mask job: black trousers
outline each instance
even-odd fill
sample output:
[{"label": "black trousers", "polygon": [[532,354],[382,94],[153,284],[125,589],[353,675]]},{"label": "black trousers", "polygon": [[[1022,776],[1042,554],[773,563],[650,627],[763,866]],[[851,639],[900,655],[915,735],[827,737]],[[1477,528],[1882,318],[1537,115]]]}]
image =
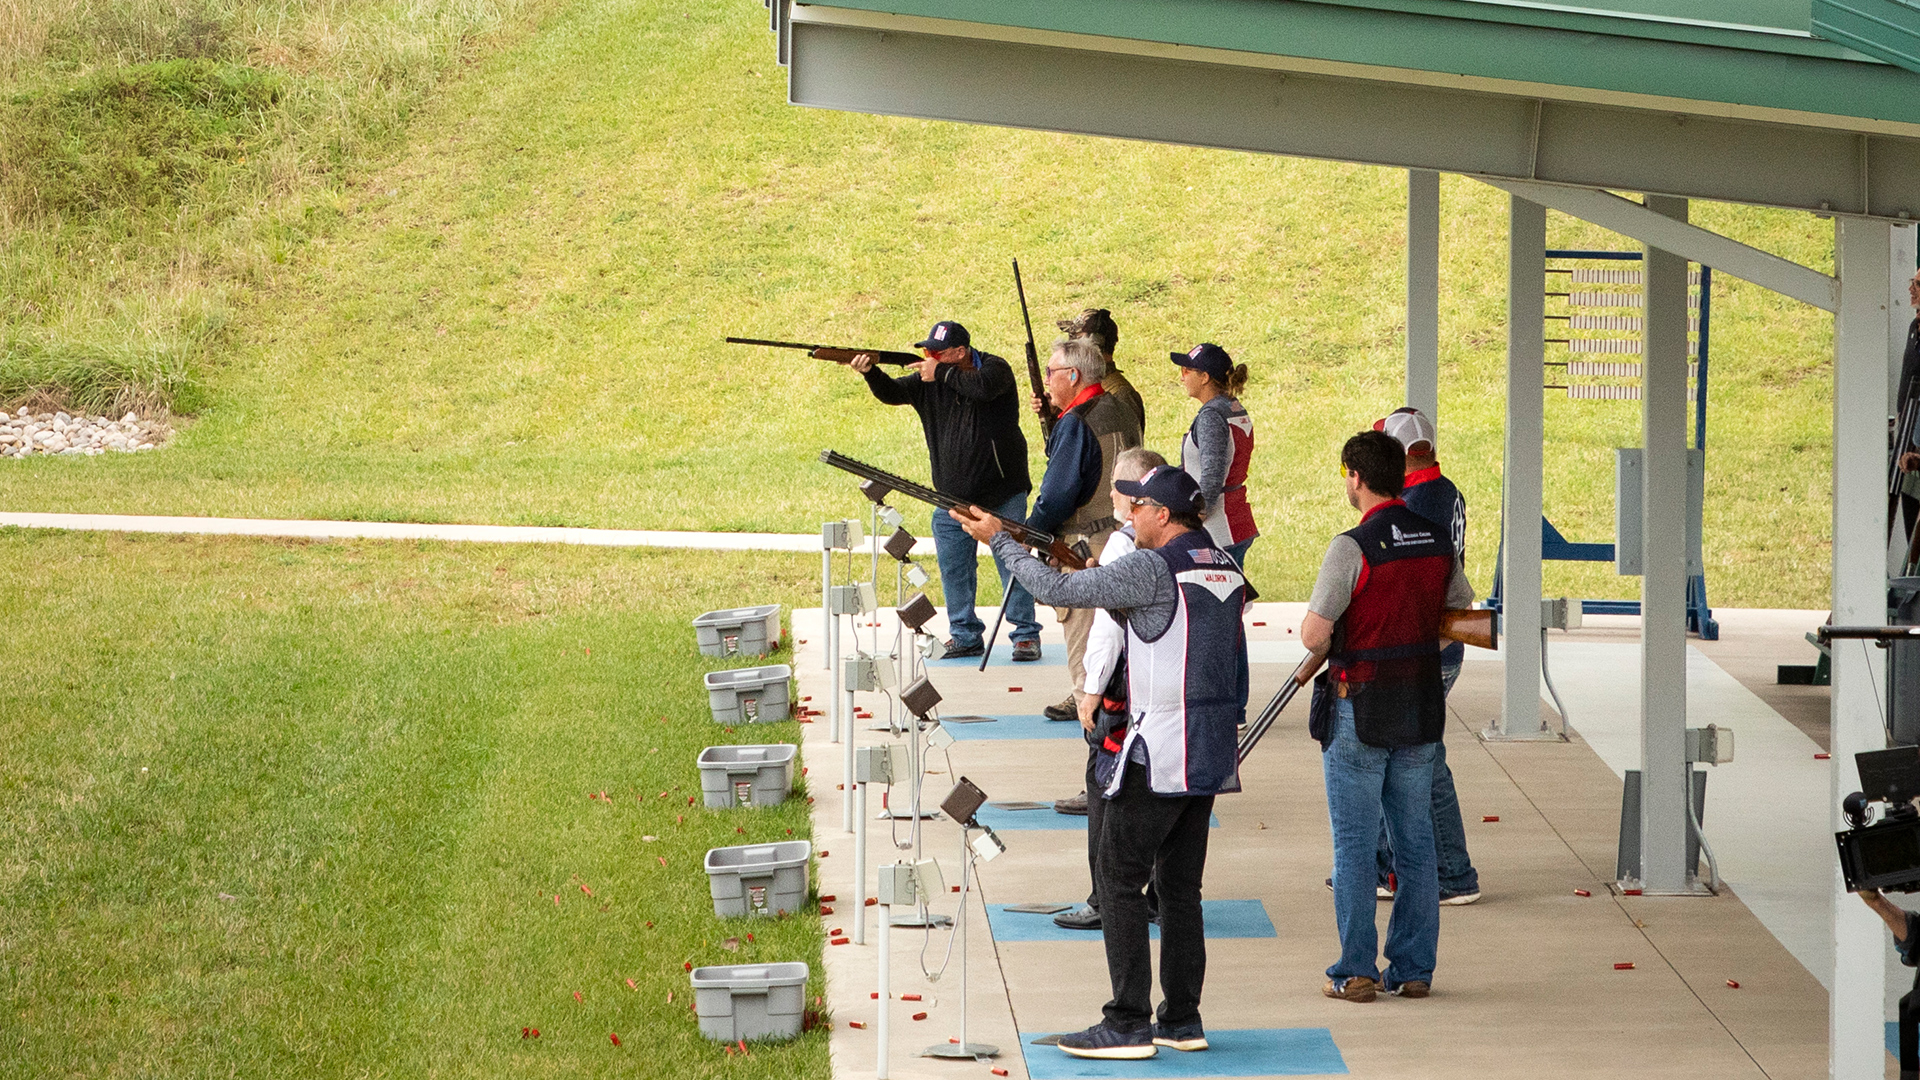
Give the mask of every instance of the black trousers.
[{"label": "black trousers", "polygon": [[[1088,859],[1091,887],[1085,904],[1096,912],[1100,910],[1098,854],[1105,800],[1102,796],[1103,790],[1095,776],[1096,750],[1090,747],[1086,773],[1086,790],[1088,802]],[[1157,886],[1150,880],[1145,892],[1150,918],[1157,917],[1159,911]]]},{"label": "black trousers", "polygon": [[1151,792],[1146,767],[1129,761],[1118,796],[1108,801],[1100,822],[1098,852],[1095,865],[1105,948],[1113,996],[1103,1011],[1109,1026],[1132,1031],[1154,1020],[1151,1000],[1152,976],[1146,886],[1157,880],[1161,923],[1160,1023],[1178,1026],[1197,1022],[1206,962],[1201,893],[1213,796],[1162,797]]},{"label": "black trousers", "polygon": [[1920,1001],[1916,1001],[1916,994],[1920,994],[1920,977],[1916,977],[1916,989],[1903,996],[1899,1001],[1897,1030],[1899,1050],[1900,1075],[1903,1080],[1913,1080],[1920,1075]]}]

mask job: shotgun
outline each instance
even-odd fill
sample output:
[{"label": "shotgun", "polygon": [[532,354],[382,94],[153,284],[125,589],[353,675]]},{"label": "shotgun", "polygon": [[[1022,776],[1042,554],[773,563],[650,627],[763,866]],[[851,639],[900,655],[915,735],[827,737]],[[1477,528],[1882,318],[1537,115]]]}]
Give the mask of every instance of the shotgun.
[{"label": "shotgun", "polygon": [[773,340],[735,337],[725,337],[725,343],[790,349],[806,351],[812,357],[840,364],[849,364],[856,355],[864,353],[872,355],[877,363],[906,366],[921,363],[924,358],[914,353],[886,350],[831,346]]},{"label": "shotgun", "polygon": [[1057,414],[1049,400],[1039,362],[1023,285],[1017,259],[1012,263],[1017,293],[1026,330],[1025,352],[1027,367],[1034,396],[1040,402],[1038,415],[1044,443],[1050,438]]},{"label": "shotgun", "polygon": [[[823,463],[884,486],[901,494],[946,510],[950,510],[971,505],[965,501],[942,494],[932,489],[829,450],[823,450],[819,457]],[[1058,564],[1070,570],[1085,569],[1088,559],[1052,534],[1028,528],[1024,523],[997,517],[1009,534],[1023,546],[1044,552]]]}]

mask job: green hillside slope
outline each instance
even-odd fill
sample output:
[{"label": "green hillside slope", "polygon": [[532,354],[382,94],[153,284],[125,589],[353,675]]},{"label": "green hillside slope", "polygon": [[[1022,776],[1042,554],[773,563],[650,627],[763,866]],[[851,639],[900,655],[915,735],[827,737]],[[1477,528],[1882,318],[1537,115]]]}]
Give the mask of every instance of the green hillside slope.
[{"label": "green hillside slope", "polygon": [[[378,165],[311,200],[299,227],[276,228],[277,255],[235,295],[219,347],[193,359],[199,417],[162,453],[2,463],[0,498],[8,508],[801,531],[857,507],[851,487],[812,461],[824,445],[924,478],[926,461],[912,416],[876,405],[850,373],[803,357],[721,345],[726,333],[905,347],[937,317],[960,318],[988,349],[1017,358],[1020,339],[1007,259],[1020,257],[1039,328],[1088,304],[1113,308],[1122,330],[1120,358],[1148,399],[1150,444],[1171,451],[1192,410],[1172,382],[1165,352],[1213,339],[1254,368],[1247,402],[1259,428],[1251,496],[1264,533],[1250,566],[1269,598],[1304,598],[1328,535],[1349,523],[1335,463],[1339,440],[1401,402],[1403,173],[1325,163],[799,110],[787,105],[760,4],[577,0],[462,71],[412,114],[405,139]],[[1724,277],[1716,285],[1707,539],[1710,595],[1717,604],[1824,607],[1827,581],[1830,319]],[[1492,189],[1450,178],[1443,189],[1442,459],[1471,502],[1473,578],[1488,584],[1497,536],[1504,367],[1504,201]],[[1571,540],[1611,539],[1612,447],[1637,442],[1636,404],[1570,402],[1549,390],[1548,513]],[[1831,266],[1831,224],[1800,215],[1701,204],[1694,220],[1814,266]],[[1638,585],[1600,566],[1549,566],[1549,592],[1633,596]],[[1555,215],[1552,244],[1626,247],[1624,242]]]}]

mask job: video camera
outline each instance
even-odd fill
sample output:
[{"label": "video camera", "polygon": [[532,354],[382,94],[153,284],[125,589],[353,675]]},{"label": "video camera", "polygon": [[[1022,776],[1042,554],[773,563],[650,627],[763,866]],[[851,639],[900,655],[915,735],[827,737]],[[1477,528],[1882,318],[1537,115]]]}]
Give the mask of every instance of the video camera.
[{"label": "video camera", "polygon": [[[1840,864],[1848,891],[1874,890],[1902,892],[1920,891],[1920,813],[1911,801],[1920,794],[1920,746],[1903,746],[1855,754],[1863,789],[1848,795],[1842,802],[1842,811],[1851,828],[1836,834]],[[1885,804],[1875,815],[1873,803]]]}]

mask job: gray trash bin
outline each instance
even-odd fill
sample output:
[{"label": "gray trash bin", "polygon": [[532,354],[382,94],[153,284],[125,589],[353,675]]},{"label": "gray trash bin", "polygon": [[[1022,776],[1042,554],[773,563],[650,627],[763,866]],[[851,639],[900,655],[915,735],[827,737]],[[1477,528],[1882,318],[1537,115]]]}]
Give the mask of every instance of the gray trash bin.
[{"label": "gray trash bin", "polygon": [[808,840],[715,848],[707,852],[705,862],[715,914],[720,917],[771,916],[800,910],[806,895],[811,844]]},{"label": "gray trash bin", "polygon": [[790,666],[785,664],[711,672],[705,676],[705,686],[709,694],[711,710],[715,721],[723,724],[780,722],[790,719],[790,682],[792,674]]},{"label": "gray trash bin", "polygon": [[696,618],[693,622],[701,655],[714,657],[766,655],[780,643],[780,604],[770,604],[708,612]]},{"label": "gray trash bin", "polygon": [[697,759],[704,804],[707,808],[720,809],[732,806],[777,806],[791,794],[797,747],[791,744],[714,746],[704,749]]},{"label": "gray trash bin", "polygon": [[701,1032],[706,1037],[723,1042],[790,1039],[801,1034],[809,965],[802,962],[696,967],[690,975]]}]

